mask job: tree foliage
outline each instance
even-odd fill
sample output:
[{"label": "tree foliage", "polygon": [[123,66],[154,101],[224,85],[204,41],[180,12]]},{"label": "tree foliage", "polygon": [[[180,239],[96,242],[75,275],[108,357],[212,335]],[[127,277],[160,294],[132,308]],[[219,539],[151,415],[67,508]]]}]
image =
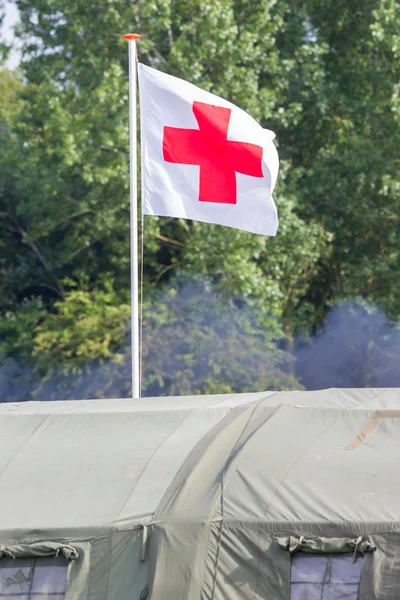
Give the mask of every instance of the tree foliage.
[{"label": "tree foliage", "polygon": [[[18,33],[24,56],[18,73],[0,70],[0,376],[5,399],[114,396],[130,394],[129,315],[130,290],[127,50],[121,34],[131,27],[144,36],[138,45],[141,61],[225,97],[251,113],[263,125],[275,131],[282,165],[276,195],[280,224],[277,238],[266,238],[206,224],[180,220],[146,218],[144,223],[143,388],[148,395],[292,388],[312,384],[299,351],[324,322],[330,309],[342,301],[368,300],[386,314],[389,329],[400,320],[400,153],[400,104],[399,95],[400,9],[397,0],[214,0],[137,0],[131,4],[116,0],[71,1],[15,0],[22,18]],[[399,346],[391,341],[385,348],[391,361]],[[356,385],[367,385],[373,378],[359,377]],[[347,379],[339,375],[337,386]]]}]

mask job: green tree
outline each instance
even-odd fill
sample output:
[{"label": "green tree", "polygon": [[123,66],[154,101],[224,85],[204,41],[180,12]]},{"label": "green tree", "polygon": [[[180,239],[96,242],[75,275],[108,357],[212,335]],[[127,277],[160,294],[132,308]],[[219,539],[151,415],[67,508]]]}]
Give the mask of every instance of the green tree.
[{"label": "green tree", "polygon": [[[62,396],[60,380],[72,373],[101,368],[104,394],[129,393],[129,359],[122,336],[129,303],[129,226],[127,97],[127,48],[121,36],[128,26],[144,35],[138,46],[141,61],[189,80],[238,104],[276,133],[282,165],[276,196],[281,225],[277,238],[270,239],[205,224],[171,219],[146,219],[144,239],[145,361],[150,366],[143,387],[158,393],[249,389],[253,386],[295,386],[292,363],[279,354],[282,348],[295,352],[296,336],[310,334],[324,321],[328,308],[342,299],[363,296],[379,304],[394,322],[399,318],[399,201],[398,174],[399,104],[398,93],[399,9],[396,0],[314,0],[304,3],[282,0],[139,0],[129,5],[119,0],[72,1],[16,0],[21,15],[20,38],[23,44],[22,80],[1,71],[1,77],[11,78],[12,98],[1,90],[0,187],[2,284],[0,337],[3,356],[23,361],[42,382],[63,374],[48,394]],[[269,364],[270,379],[262,369],[235,381],[236,354],[220,363],[219,371],[200,385],[195,368],[205,357],[193,349],[223,342],[202,320],[202,301],[233,324],[225,333],[260,359],[274,347],[280,360]],[[198,308],[185,310],[186,291],[173,278],[180,274],[190,278],[200,276],[207,289],[198,293]],[[182,364],[175,381],[165,378],[168,345],[174,343]],[[173,336],[189,336],[185,354]],[[163,337],[168,341],[157,358],[151,353]],[[181,323],[192,318],[195,326],[188,332]],[[172,285],[173,299],[159,290]],[[20,324],[16,330],[8,327],[13,320]],[[93,339],[84,325],[91,322]],[[122,328],[115,327],[115,318],[121,318]],[[205,329],[203,346],[198,338]]]},{"label": "green tree", "polygon": [[[398,151],[399,130],[399,46],[400,6],[396,1],[317,0],[304,4],[308,14],[308,41],[294,53],[299,75],[293,79],[293,92],[303,106],[302,116],[290,130],[283,131],[280,137],[281,144],[291,146],[293,159],[290,185],[302,199],[299,214],[303,219],[315,218],[334,234],[335,242],[330,260],[325,263],[324,286],[313,285],[314,304],[318,293],[318,302],[335,303],[339,297],[350,299],[361,296],[375,302],[395,320],[400,317],[400,291],[398,273],[400,262],[400,188],[399,183],[400,155]],[[308,91],[302,81],[306,52],[318,54],[319,75]],[[294,139],[301,140],[299,144],[293,144]]]}]

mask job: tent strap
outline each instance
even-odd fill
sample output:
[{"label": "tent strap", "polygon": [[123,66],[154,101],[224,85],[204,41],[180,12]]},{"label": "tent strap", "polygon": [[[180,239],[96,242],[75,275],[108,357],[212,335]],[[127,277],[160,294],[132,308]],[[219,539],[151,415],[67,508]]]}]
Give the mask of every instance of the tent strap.
[{"label": "tent strap", "polygon": [[295,536],[282,537],[274,538],[281,549],[294,553],[299,551],[311,553],[345,553],[354,552],[354,556],[358,552],[362,554],[375,551],[376,547],[371,541],[364,537],[352,538],[335,538]]},{"label": "tent strap", "polygon": [[10,558],[15,559],[19,558],[48,557],[63,557],[67,562],[79,559],[79,552],[73,547],[67,544],[52,542],[37,542],[29,544],[9,545],[5,545],[0,542],[0,558]]}]

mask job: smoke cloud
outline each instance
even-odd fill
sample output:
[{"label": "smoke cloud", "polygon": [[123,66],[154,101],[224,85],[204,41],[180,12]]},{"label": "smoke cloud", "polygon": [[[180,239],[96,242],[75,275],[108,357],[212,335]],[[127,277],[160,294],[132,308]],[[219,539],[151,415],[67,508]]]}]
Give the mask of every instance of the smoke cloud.
[{"label": "smoke cloud", "polygon": [[[333,308],[328,315],[323,328],[310,340],[298,339],[293,357],[282,351],[283,342],[277,334],[279,326],[271,321],[271,329],[260,330],[259,322],[253,311],[247,308],[238,309],[211,293],[203,281],[186,284],[179,283],[161,294],[148,306],[143,331],[144,396],[250,392],[268,389],[295,389],[303,386],[310,390],[334,387],[400,387],[400,329],[390,323],[382,311],[365,303],[343,303]],[[113,398],[130,396],[131,362],[129,334],[118,354],[123,359],[92,362],[82,373],[74,374],[63,366],[46,379],[11,359],[0,362],[0,402],[42,400]]]},{"label": "smoke cloud", "polygon": [[322,329],[311,341],[299,343],[296,353],[296,374],[305,387],[311,390],[335,387],[343,388],[366,387],[400,387],[400,329],[390,323],[382,311],[368,303],[341,303],[331,310]]}]

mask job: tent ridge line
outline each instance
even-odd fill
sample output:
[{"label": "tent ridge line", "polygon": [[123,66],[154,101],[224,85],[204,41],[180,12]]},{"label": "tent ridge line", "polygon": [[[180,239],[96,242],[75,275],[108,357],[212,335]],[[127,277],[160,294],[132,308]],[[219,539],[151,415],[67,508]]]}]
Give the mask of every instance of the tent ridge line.
[{"label": "tent ridge line", "polygon": [[[228,519],[220,517],[212,517],[208,519],[183,519],[180,517],[166,520],[157,519],[146,524],[147,527],[158,528],[164,529],[170,525],[176,525],[185,527],[188,524],[209,526],[215,523],[218,524],[222,523],[225,527],[234,526],[256,526],[263,529],[270,530],[272,534],[277,530],[289,533],[299,528],[312,530],[316,528],[322,529],[334,526],[343,529],[354,531],[362,529],[365,533],[376,534],[381,534],[400,533],[400,521],[387,522],[373,521],[369,522],[339,521],[320,521],[316,522],[304,521],[264,521],[257,519]],[[136,528],[141,530],[141,527]]]}]

